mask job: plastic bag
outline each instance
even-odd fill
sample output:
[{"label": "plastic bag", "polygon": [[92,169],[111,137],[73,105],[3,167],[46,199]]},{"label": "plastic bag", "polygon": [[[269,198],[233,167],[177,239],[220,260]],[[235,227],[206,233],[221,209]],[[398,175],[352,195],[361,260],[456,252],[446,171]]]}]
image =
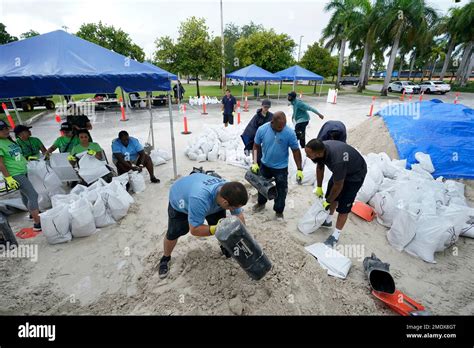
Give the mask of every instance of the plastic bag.
[{"label": "plastic bag", "polygon": [[71,230],[73,237],[86,237],[91,235],[95,233],[96,231],[95,221],[93,216],[91,203],[84,198],[80,198],[80,199],[72,203],[69,208],[69,211],[71,215]]},{"label": "plastic bag", "polygon": [[330,213],[324,209],[321,200],[317,199],[309,209],[298,222],[298,230],[306,235],[315,232],[324,222]]},{"label": "plastic bag", "polygon": [[127,215],[129,207],[129,204],[125,203],[118,195],[108,189],[107,191],[102,192],[102,198],[104,202],[106,207],[110,213],[110,214],[115,221],[118,221]]},{"label": "plastic bag", "polygon": [[393,247],[399,251],[403,251],[406,246],[412,241],[415,236],[416,232],[416,226],[417,216],[404,208],[405,207],[397,207],[397,211],[394,218],[392,225],[390,229],[387,233],[387,238],[389,242]]},{"label": "plastic bag", "polygon": [[129,172],[130,182],[131,188],[133,192],[138,193],[142,192],[144,191],[146,187],[145,180],[143,174],[134,171],[130,173]]},{"label": "plastic bag", "polygon": [[397,208],[392,196],[387,192],[377,192],[372,198],[369,203],[374,209],[376,213],[376,217],[378,222],[382,225],[387,227],[391,227],[393,223],[395,214],[397,213]]},{"label": "plastic bag", "polygon": [[432,173],[435,171],[430,155],[422,152],[416,152],[415,154],[415,158],[419,163],[420,167],[426,171],[431,174]]},{"label": "plastic bag", "polygon": [[28,168],[28,178],[38,195],[38,202],[40,211],[44,211],[52,207],[50,197],[56,194],[60,194],[64,193],[61,181],[55,172],[48,166],[44,160],[40,160],[38,161],[29,161],[27,166]]},{"label": "plastic bag", "polygon": [[79,176],[88,184],[90,184],[102,177],[110,173],[110,170],[106,166],[104,161],[99,160],[93,156],[87,155],[83,155],[79,161]]},{"label": "plastic bag", "polygon": [[372,178],[368,175],[366,175],[364,182],[358,193],[357,192],[356,200],[366,203],[370,200],[377,191],[379,185],[376,184]]},{"label": "plastic bag", "polygon": [[51,200],[53,208],[55,208],[59,206],[64,205],[68,206],[81,198],[77,195],[71,194],[58,194],[51,197]]},{"label": "plastic bag", "polygon": [[99,197],[95,202],[93,206],[93,212],[95,224],[97,228],[105,227],[111,225],[115,223],[115,221],[111,215],[111,213],[107,210],[105,205],[101,197]]},{"label": "plastic bag", "polygon": [[162,158],[166,161],[168,161],[172,159],[172,156],[166,151],[158,149],[159,150],[156,150],[157,155]]},{"label": "plastic bag", "polygon": [[129,174],[127,173],[125,173],[119,176],[115,177],[112,178],[112,183],[110,184],[119,183],[124,189],[129,182]]},{"label": "plastic bag", "polygon": [[72,237],[70,226],[70,221],[71,217],[67,205],[61,204],[45,212],[40,214],[41,223],[42,227],[42,231],[45,236],[48,243],[51,244],[56,244],[63,243],[71,241]]}]

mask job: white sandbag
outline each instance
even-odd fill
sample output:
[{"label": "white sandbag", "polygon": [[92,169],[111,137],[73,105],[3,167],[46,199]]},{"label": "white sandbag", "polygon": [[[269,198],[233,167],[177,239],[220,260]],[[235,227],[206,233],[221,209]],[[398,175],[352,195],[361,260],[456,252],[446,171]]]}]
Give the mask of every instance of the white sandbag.
[{"label": "white sandbag", "polygon": [[419,164],[413,164],[412,163],[411,168],[412,171],[417,173],[422,177],[428,180],[432,180],[434,179],[432,175],[427,171]]},{"label": "white sandbag", "polygon": [[57,194],[61,194],[64,193],[61,181],[55,172],[48,166],[44,160],[37,161],[29,161],[27,166],[28,172],[28,178],[38,195],[38,202],[40,211],[44,211],[52,207],[50,196]]},{"label": "white sandbag", "polygon": [[82,198],[72,203],[69,207],[69,211],[71,215],[71,230],[73,237],[86,237],[91,235],[96,232],[95,220],[93,215],[91,203],[84,198]]},{"label": "white sandbag", "polygon": [[452,204],[468,206],[465,197],[465,186],[463,183],[452,180],[447,180],[444,182],[444,186],[446,190],[446,194],[448,198],[448,204],[450,205]]},{"label": "white sandbag", "polygon": [[46,239],[49,244],[56,244],[63,243],[71,241],[72,237],[70,226],[70,214],[67,205],[62,204],[55,207],[45,212],[40,214],[41,223],[42,227],[42,231]]},{"label": "white sandbag", "polygon": [[101,195],[105,205],[110,214],[116,222],[118,221],[127,215],[128,210],[130,205],[122,200],[119,195],[112,191],[108,190],[104,190]]},{"label": "white sandbag", "polygon": [[45,211],[51,208],[52,206],[51,200],[49,195],[48,192],[39,192],[38,195],[38,206],[40,211]]},{"label": "white sandbag", "polygon": [[97,159],[96,157],[88,155],[83,155],[79,161],[79,176],[88,184],[90,184],[102,177],[110,173],[110,170],[106,167],[105,162]]},{"label": "white sandbag", "polygon": [[437,214],[441,219],[449,221],[454,227],[456,236],[462,235],[467,233],[469,237],[470,223],[474,218],[474,208],[469,207],[462,205],[451,204],[448,206],[442,206],[437,210]]},{"label": "white sandbag", "polygon": [[107,210],[102,198],[98,198],[95,202],[93,206],[93,212],[95,224],[97,228],[105,227],[114,224],[115,222],[110,212]]},{"label": "white sandbag", "polygon": [[134,171],[130,173],[129,172],[130,180],[130,185],[133,192],[138,193],[142,192],[145,190],[146,186],[144,177],[142,173],[139,173],[135,171]]},{"label": "white sandbag", "polygon": [[116,194],[120,200],[129,205],[133,203],[134,203],[134,198],[126,191],[125,187],[121,185],[117,182],[113,182],[108,185],[108,186],[104,188],[104,191],[110,190]]},{"label": "white sandbag", "polygon": [[158,166],[161,165],[166,164],[166,160],[159,156],[158,152],[154,150],[153,150],[150,155],[152,161],[154,166]]},{"label": "white sandbag", "polygon": [[298,222],[298,230],[304,234],[309,234],[314,232],[319,229],[330,213],[324,209],[322,203],[321,199],[316,199],[316,200],[303,216]]},{"label": "white sandbag", "polygon": [[390,229],[387,233],[387,238],[389,242],[393,247],[399,251],[403,251],[406,246],[412,241],[415,236],[416,232],[416,226],[417,216],[404,208],[405,207],[397,207],[397,209],[392,225]]},{"label": "white sandbag", "polygon": [[81,198],[77,195],[71,194],[58,194],[51,197],[52,207],[55,208],[59,206],[64,205],[68,206]]},{"label": "white sandbag", "polygon": [[86,188],[87,191],[94,191],[99,188],[102,187],[106,186],[108,184],[101,178],[95,182],[91,185],[87,187]]},{"label": "white sandbag", "polygon": [[467,221],[461,229],[460,235],[464,237],[473,238],[474,238],[474,216]]},{"label": "white sandbag", "polygon": [[70,192],[71,194],[80,195],[83,193],[85,193],[87,191],[87,187],[83,185],[79,184],[77,184]]},{"label": "white sandbag", "polygon": [[158,149],[157,148],[156,152],[158,156],[166,161],[168,161],[172,159],[172,157],[170,153],[164,150]]},{"label": "white sandbag", "polygon": [[207,159],[207,154],[201,154],[197,156],[196,160],[199,162],[205,162]]},{"label": "white sandbag", "polygon": [[439,218],[435,215],[421,215],[416,224],[416,231],[415,236],[411,242],[405,247],[405,251],[411,255],[419,257],[426,262],[435,263],[434,256],[435,252],[443,250],[448,246],[452,245],[451,242],[454,243],[453,238],[455,238],[454,228],[447,220]]},{"label": "white sandbag", "polygon": [[97,201],[100,196],[98,192],[98,189],[95,190],[89,191],[88,191],[83,194],[83,198],[84,197],[92,204],[93,204]]},{"label": "white sandbag", "polygon": [[378,187],[378,186],[373,180],[370,176],[366,175],[364,182],[358,193],[357,192],[356,200],[366,203],[370,200],[377,191]]},{"label": "white sandbag", "polygon": [[305,249],[314,256],[316,257],[319,263],[323,269],[327,270],[328,274],[329,275],[344,279],[346,278],[348,274],[351,267],[351,260],[334,249],[329,247],[322,243],[315,243],[315,244],[305,247]]},{"label": "white sandbag", "polygon": [[435,170],[430,155],[422,152],[416,152],[415,154],[415,158],[419,163],[421,168],[428,172],[429,173],[433,173]]},{"label": "white sandbag", "polygon": [[384,178],[382,169],[380,168],[379,164],[377,164],[375,163],[368,166],[368,171],[367,175],[371,177],[371,178],[377,186],[378,185],[382,184]]},{"label": "white sandbag", "polygon": [[384,191],[382,192],[378,192],[370,199],[369,203],[374,209],[376,213],[376,217],[378,222],[382,225],[387,227],[391,227],[393,223],[395,214],[397,213],[397,208],[394,199],[388,192]]}]

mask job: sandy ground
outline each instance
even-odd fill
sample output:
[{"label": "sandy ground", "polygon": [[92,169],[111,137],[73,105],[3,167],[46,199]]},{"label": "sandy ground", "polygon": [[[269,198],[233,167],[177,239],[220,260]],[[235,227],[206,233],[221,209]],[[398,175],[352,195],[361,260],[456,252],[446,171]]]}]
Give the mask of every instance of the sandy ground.
[{"label": "sandy ground", "polygon": [[[20,242],[39,246],[38,262],[22,259],[0,259],[0,314],[148,314],[169,315],[192,314],[250,314],[389,315],[393,313],[372,296],[362,266],[362,259],[374,252],[390,265],[398,288],[423,304],[434,314],[474,314],[474,292],[472,288],[472,275],[474,271],[473,240],[461,238],[455,246],[436,256],[437,264],[430,264],[394,249],[386,241],[386,228],[374,222],[368,223],[351,214],[339,244],[359,253],[346,253],[354,264],[346,281],[329,277],[313,257],[304,250],[304,246],[324,240],[331,232],[322,229],[306,237],[296,229],[297,221],[312,202],[311,187],[290,185],[284,223],[276,223],[270,204],[265,212],[253,215],[249,208],[256,200],[256,191],[248,186],[251,196],[246,212],[247,227],[273,263],[273,269],[259,282],[250,280],[235,262],[222,256],[215,238],[199,239],[189,235],[181,238],[173,255],[170,276],[164,280],[158,278],[157,266],[162,250],[162,242],[167,226],[167,196],[173,177],[172,162],[156,168],[162,183],[157,185],[148,184],[145,192],[134,196],[136,200],[129,213],[119,224],[104,228],[93,236],[54,246],[48,245],[43,235]],[[337,105],[326,104],[321,98],[304,98],[329,118],[342,120],[350,130],[348,140],[363,152],[384,151],[394,156],[396,151],[381,120],[366,118],[370,98],[348,95],[339,97]],[[133,135],[145,141],[148,136],[149,112],[134,112],[127,123],[119,122],[119,112],[98,114],[94,124],[93,137],[110,153],[109,144],[120,129],[125,127]],[[198,135],[204,125],[221,122],[217,106],[209,106],[209,116],[202,116],[194,107],[188,110],[191,135],[181,135],[182,125],[179,117],[175,118],[178,170],[181,175],[186,175],[198,163],[187,160],[183,152],[187,141]],[[164,110],[155,112],[155,141],[160,148],[170,150],[167,114]],[[47,116],[34,125],[33,132],[48,144],[56,137],[53,116]],[[244,170],[218,162],[198,164],[215,170],[228,180],[243,180]],[[25,213],[9,217],[13,230],[30,225]],[[313,118],[308,131],[310,138],[316,135],[322,122]],[[282,110],[290,114],[288,105],[283,101],[272,106],[273,111]],[[251,113],[242,113],[244,124],[251,117]],[[251,102],[251,111],[258,105]]]}]

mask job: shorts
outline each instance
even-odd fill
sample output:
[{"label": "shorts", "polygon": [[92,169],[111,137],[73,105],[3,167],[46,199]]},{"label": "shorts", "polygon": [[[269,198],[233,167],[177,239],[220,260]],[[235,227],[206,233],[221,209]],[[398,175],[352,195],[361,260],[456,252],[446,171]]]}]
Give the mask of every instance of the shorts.
[{"label": "shorts", "polygon": [[[343,187],[341,192],[335,200],[338,204],[336,211],[341,214],[346,214],[350,212],[355,198],[363,183],[363,181],[352,182],[350,181],[344,181]],[[332,176],[328,183],[326,195],[326,199],[328,198],[332,189],[334,182]]]},{"label": "shorts", "polygon": [[223,117],[223,123],[228,123],[232,125],[234,124],[234,118],[233,114],[225,114],[224,112]]},{"label": "shorts", "polygon": [[[168,210],[168,228],[166,236],[167,240],[175,240],[182,236],[188,234],[189,230],[188,214],[183,213],[176,210],[169,203]],[[219,220],[226,217],[226,210],[221,210],[216,213],[206,216],[206,220],[209,225],[216,225]]]}]

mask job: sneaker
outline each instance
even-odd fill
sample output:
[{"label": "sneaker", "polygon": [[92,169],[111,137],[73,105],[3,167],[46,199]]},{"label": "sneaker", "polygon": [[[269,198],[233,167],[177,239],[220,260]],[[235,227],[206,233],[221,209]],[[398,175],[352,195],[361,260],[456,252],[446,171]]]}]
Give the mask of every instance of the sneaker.
[{"label": "sneaker", "polygon": [[221,244],[220,246],[220,250],[221,248],[222,253],[226,258],[230,258],[231,256],[231,255]]},{"label": "sneaker", "polygon": [[160,183],[160,180],[157,178],[153,176],[154,177],[150,177],[152,178],[150,179],[152,183]]},{"label": "sneaker", "polygon": [[171,257],[170,256],[168,257],[163,256],[160,261],[159,266],[159,275],[160,279],[163,279],[167,277],[169,273],[169,265]]},{"label": "sneaker", "polygon": [[41,224],[42,223],[34,223],[33,227],[33,231],[40,232],[38,231],[42,231]]},{"label": "sneaker", "polygon": [[326,245],[331,248],[334,248],[336,245],[338,241],[333,235],[332,235],[328,237],[324,243]]},{"label": "sneaker", "polygon": [[253,213],[257,213],[263,211],[265,208],[265,204],[260,204],[256,203],[252,208]]},{"label": "sneaker", "polygon": [[329,222],[329,223],[325,221],[324,221],[322,225],[321,226],[321,227],[330,228],[332,227],[332,221]]},{"label": "sneaker", "polygon": [[283,213],[277,213],[275,214],[276,220],[281,221],[285,220],[284,219],[284,217]]}]

